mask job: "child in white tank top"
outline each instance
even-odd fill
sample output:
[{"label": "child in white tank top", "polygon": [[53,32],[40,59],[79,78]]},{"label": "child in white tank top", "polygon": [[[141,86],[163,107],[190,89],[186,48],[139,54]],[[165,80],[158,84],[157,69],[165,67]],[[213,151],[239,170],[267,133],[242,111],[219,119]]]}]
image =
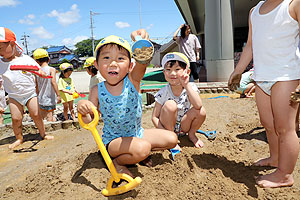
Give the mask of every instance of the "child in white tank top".
[{"label": "child in white tank top", "polygon": [[295,121],[297,112],[298,104],[290,101],[291,93],[295,91],[299,83],[300,75],[300,61],[298,45],[299,41],[300,9],[300,0],[268,0],[259,2],[250,12],[249,17],[249,31],[247,44],[243,51],[241,58],[234,71],[229,78],[228,85],[232,91],[239,85],[241,74],[253,57],[254,65],[254,73],[253,78],[257,84],[256,92],[255,96],[261,122],[265,129],[267,135],[270,153],[269,157],[259,160],[254,163],[255,166],[270,166],[278,168],[273,173],[261,176],[256,181],[259,186],[264,187],[277,187],[290,186],[294,184],[294,180],[292,175],[297,161],[299,150],[299,143],[295,128]]}]

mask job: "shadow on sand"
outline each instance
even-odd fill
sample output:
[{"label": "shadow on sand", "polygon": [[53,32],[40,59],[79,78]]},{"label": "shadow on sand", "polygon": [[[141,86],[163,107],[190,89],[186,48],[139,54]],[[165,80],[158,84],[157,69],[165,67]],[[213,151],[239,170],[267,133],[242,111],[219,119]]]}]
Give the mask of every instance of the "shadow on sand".
[{"label": "shadow on sand", "polygon": [[224,176],[229,178],[235,182],[244,184],[248,189],[248,193],[251,197],[256,198],[258,197],[258,192],[256,187],[255,176],[259,176],[258,172],[262,169],[255,167],[246,166],[243,162],[237,162],[229,160],[223,156],[216,155],[203,153],[204,154],[198,155],[193,155],[192,157],[199,168],[206,169],[220,169],[224,175]]}]

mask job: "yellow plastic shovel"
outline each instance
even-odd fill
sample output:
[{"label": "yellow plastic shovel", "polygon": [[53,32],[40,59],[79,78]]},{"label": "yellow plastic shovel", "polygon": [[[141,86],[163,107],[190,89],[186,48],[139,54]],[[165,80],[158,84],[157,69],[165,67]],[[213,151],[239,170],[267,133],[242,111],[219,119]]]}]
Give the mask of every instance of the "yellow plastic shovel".
[{"label": "yellow plastic shovel", "polygon": [[[81,126],[86,129],[91,131],[96,142],[102,155],[109,170],[111,174],[112,175],[108,181],[106,189],[102,189],[102,194],[106,196],[109,196],[121,194],[129,191],[136,187],[141,183],[142,180],[139,176],[134,179],[130,176],[124,173],[117,173],[117,172],[109,155],[96,128],[97,125],[99,120],[99,115],[95,107],[93,107],[94,119],[89,124],[85,124],[82,120],[82,116],[78,111],[78,120]],[[120,187],[112,188],[113,182],[118,183],[122,180],[124,180],[128,183]]]}]

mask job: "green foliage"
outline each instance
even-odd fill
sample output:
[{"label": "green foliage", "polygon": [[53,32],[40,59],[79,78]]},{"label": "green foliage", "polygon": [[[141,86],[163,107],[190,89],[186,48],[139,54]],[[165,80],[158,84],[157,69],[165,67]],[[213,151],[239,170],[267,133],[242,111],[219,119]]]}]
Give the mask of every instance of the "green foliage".
[{"label": "green foliage", "polygon": [[[81,41],[75,44],[76,50],[75,48],[74,54],[78,56],[79,57],[89,57],[93,56],[92,41],[91,39],[88,39]],[[99,40],[94,40],[94,42],[95,48],[96,46],[99,42],[101,39]]]},{"label": "green foliage", "polygon": [[72,64],[68,61],[70,60],[67,60],[66,58],[61,61],[59,62],[62,63],[68,63]]}]

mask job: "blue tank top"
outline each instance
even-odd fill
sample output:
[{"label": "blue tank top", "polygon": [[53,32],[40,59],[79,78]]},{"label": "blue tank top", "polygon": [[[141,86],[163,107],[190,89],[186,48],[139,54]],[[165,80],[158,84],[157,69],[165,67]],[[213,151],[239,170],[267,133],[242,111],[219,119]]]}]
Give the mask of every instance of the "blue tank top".
[{"label": "blue tank top", "polygon": [[104,84],[104,82],[98,83],[99,105],[99,109],[104,123],[102,139],[104,144],[107,144],[114,139],[120,137],[136,137],[143,138],[143,128],[141,127],[142,107],[142,100],[141,96],[130,81],[127,75],[123,82],[123,89],[121,95],[116,96],[111,95],[107,90]]}]

